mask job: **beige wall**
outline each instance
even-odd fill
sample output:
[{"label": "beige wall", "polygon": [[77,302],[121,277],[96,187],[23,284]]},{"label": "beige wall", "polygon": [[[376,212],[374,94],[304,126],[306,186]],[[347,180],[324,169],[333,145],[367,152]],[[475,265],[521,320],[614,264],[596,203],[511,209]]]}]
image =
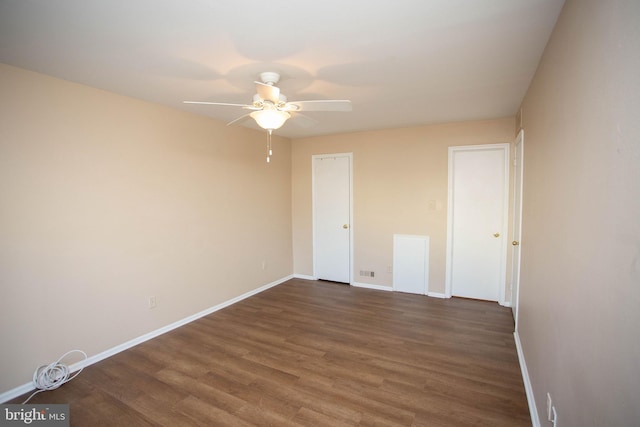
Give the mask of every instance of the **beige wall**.
[{"label": "beige wall", "polygon": [[[275,156],[268,166],[264,159],[265,134],[242,128],[228,128],[220,122],[0,64],[0,357],[0,393],[28,382],[37,366],[51,362],[67,350],[79,348],[93,355],[286,276],[292,274],[291,223],[291,175],[290,140],[275,137]],[[147,309],[147,297],[157,296],[157,309]]]},{"label": "beige wall", "polygon": [[523,104],[523,125],[525,133],[524,196],[519,333],[542,426],[552,425],[546,421],[546,393],[550,392],[558,412],[560,426],[640,426],[640,182],[640,1],[567,0]]},{"label": "beige wall", "polygon": [[[313,276],[311,155],[319,154],[353,152],[354,186],[353,194],[354,206],[354,278],[356,282],[385,286],[392,286],[392,274],[387,271],[393,260],[393,233],[426,235],[430,236],[430,292],[445,293],[445,279],[447,211],[448,146],[512,142],[514,138],[514,117],[495,120],[447,124],[421,127],[355,133],[299,139],[292,142],[293,228],[294,270],[296,274]],[[375,271],[375,278],[359,276],[360,270]],[[429,210],[429,200],[436,201],[437,210]]]}]

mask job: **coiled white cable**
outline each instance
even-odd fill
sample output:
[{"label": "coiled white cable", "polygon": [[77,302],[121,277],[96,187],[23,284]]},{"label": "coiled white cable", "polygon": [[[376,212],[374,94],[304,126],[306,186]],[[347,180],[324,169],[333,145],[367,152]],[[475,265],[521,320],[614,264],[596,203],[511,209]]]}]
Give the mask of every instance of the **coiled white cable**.
[{"label": "coiled white cable", "polygon": [[81,350],[71,350],[63,355],[54,362],[48,365],[42,365],[35,370],[33,377],[33,385],[37,390],[26,399],[22,404],[26,404],[33,396],[43,391],[53,390],[70,381],[79,375],[83,368],[77,371],[73,376],[69,377],[70,373],[69,367],[60,361],[70,354],[76,352],[80,353],[84,356],[85,360],[88,358],[87,354]]}]

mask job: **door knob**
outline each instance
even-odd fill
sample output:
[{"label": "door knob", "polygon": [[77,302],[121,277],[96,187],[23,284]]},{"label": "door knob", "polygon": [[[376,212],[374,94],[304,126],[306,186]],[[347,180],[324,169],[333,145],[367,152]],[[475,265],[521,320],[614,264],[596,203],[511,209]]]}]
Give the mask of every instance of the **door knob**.
[{"label": "door knob", "polygon": [[519,241],[514,241],[516,240],[512,241],[512,245],[515,246],[519,245]]},{"label": "door knob", "polygon": [[344,224],[342,228],[344,229],[348,229],[348,225],[346,224]]},{"label": "door knob", "polygon": [[492,235],[497,238],[500,237],[500,233],[497,232]]}]

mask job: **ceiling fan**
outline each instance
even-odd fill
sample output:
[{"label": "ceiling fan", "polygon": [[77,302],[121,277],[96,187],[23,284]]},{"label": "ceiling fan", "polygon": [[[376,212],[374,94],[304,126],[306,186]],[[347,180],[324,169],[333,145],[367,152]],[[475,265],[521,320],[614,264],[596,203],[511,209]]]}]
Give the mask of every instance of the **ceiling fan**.
[{"label": "ceiling fan", "polygon": [[256,91],[252,104],[239,104],[201,101],[182,101],[186,104],[216,105],[238,107],[252,111],[228,123],[228,125],[234,125],[250,118],[254,119],[259,126],[268,131],[267,152],[267,163],[272,155],[271,142],[272,131],[280,128],[293,115],[300,115],[300,111],[330,111],[347,112],[352,110],[351,100],[326,100],[288,101],[276,85],[280,79],[280,74],[276,72],[262,72],[260,76],[261,82],[255,81]]}]

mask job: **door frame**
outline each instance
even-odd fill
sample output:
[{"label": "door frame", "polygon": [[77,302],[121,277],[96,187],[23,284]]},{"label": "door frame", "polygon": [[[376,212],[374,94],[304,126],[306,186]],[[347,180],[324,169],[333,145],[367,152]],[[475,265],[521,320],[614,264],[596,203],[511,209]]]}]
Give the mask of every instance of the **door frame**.
[{"label": "door frame", "polygon": [[[523,204],[524,152],[524,130],[521,128],[514,143],[514,188],[512,230],[513,235],[519,236],[519,247],[517,251],[512,248],[511,288],[511,304],[514,316],[515,327],[514,329],[517,333],[518,327],[519,299],[520,293],[521,250],[522,236],[522,208]],[[517,181],[516,176],[519,176],[519,197],[515,198]],[[515,269],[512,267],[517,263],[518,265],[517,274],[514,273]],[[516,218],[515,211],[519,204],[519,214]],[[516,290],[515,295],[516,297],[514,302],[514,289]],[[519,151],[515,149],[519,143]],[[519,152],[519,158],[515,157]]]},{"label": "door frame", "polygon": [[503,216],[504,220],[500,234],[504,236],[501,247],[500,260],[500,283],[498,295],[498,303],[503,306],[506,305],[505,299],[506,281],[507,253],[507,240],[509,224],[509,205],[510,189],[509,174],[510,158],[509,151],[510,143],[499,143],[495,144],[490,144],[459,146],[452,146],[448,147],[448,193],[447,216],[446,270],[445,281],[445,298],[452,298],[452,285],[451,281],[452,277],[453,241],[453,196],[454,158],[453,154],[458,151],[477,151],[491,149],[502,149],[504,152],[504,185]]},{"label": "door frame", "polygon": [[354,237],[353,204],[353,153],[335,153],[331,154],[320,154],[311,156],[312,194],[312,231],[313,235],[312,239],[313,251],[313,276],[315,280],[319,279],[316,273],[317,269],[316,254],[317,254],[316,245],[316,220],[315,207],[316,203],[315,184],[315,171],[314,164],[316,159],[343,157],[347,157],[349,161],[349,286],[354,282],[353,261],[354,247],[353,243]]}]

